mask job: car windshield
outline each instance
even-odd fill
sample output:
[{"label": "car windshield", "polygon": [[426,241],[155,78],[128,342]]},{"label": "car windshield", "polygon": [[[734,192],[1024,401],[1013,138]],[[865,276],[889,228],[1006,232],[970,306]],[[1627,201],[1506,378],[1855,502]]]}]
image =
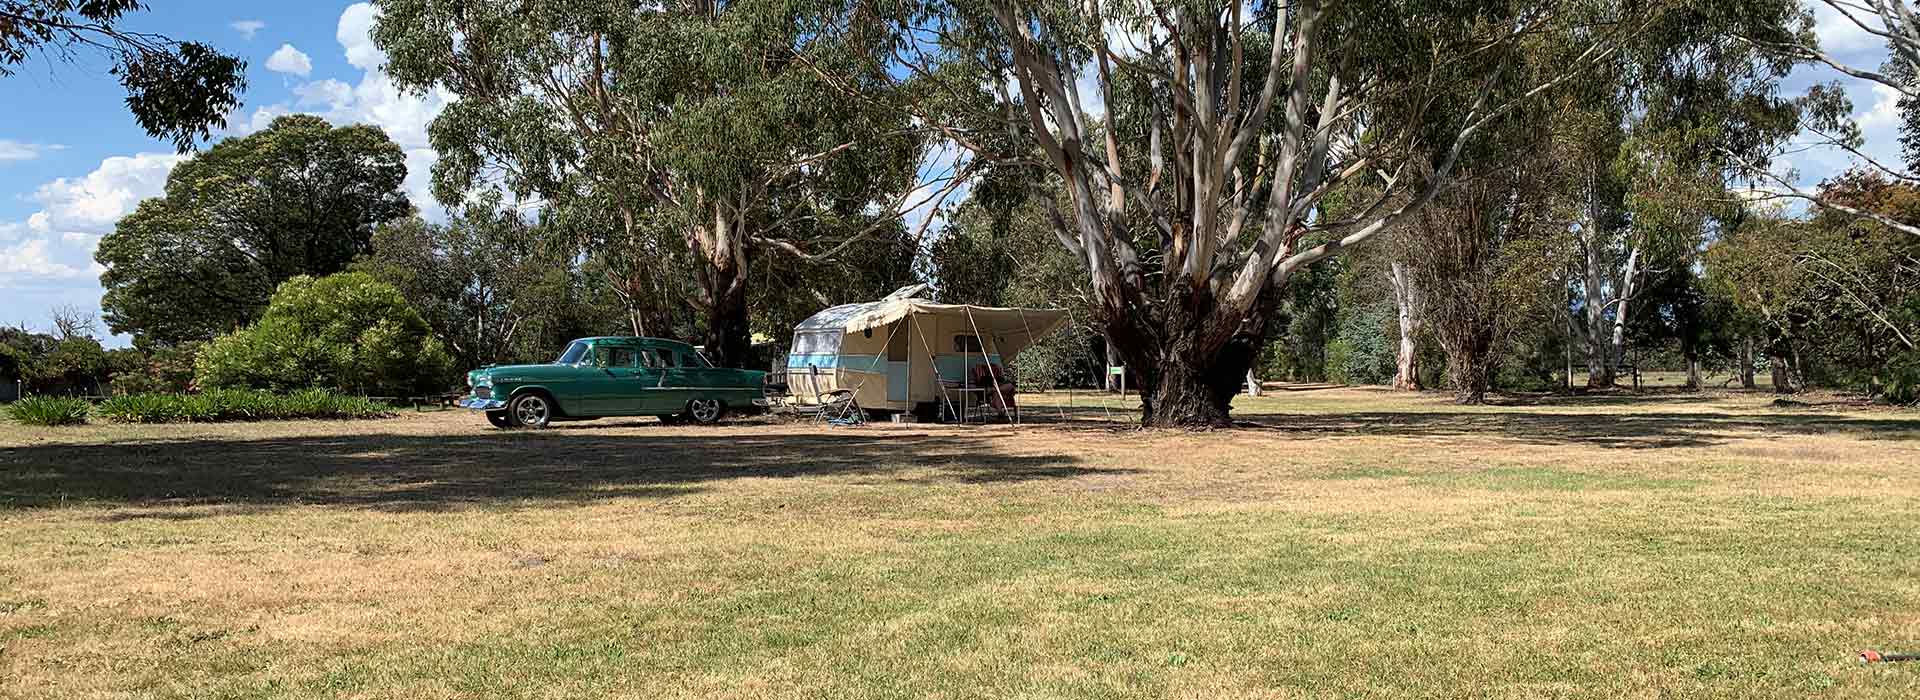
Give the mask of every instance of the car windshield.
[{"label": "car windshield", "polygon": [[691,367],[708,368],[714,367],[712,363],[704,354],[704,350],[696,348],[692,354],[683,356],[687,366]]},{"label": "car windshield", "polygon": [[587,343],[577,341],[570,344],[566,350],[555,362],[555,364],[569,365],[578,363],[586,356],[588,349]]}]

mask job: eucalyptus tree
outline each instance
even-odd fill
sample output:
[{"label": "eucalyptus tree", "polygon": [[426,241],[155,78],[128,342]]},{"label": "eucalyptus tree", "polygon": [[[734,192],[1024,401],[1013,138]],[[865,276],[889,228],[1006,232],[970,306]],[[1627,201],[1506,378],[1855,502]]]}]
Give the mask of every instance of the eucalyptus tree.
[{"label": "eucalyptus tree", "polygon": [[639,312],[666,276],[686,273],[672,262],[682,250],[693,275],[708,353],[724,364],[743,363],[749,341],[748,289],[754,258],[769,251],[815,261],[840,255],[920,203],[951,193],[963,177],[919,175],[929,142],[896,103],[897,86],[880,57],[894,40],[889,23],[868,21],[859,3],[757,0],[627,3],[592,0],[514,1],[382,0],[373,40],[389,54],[388,72],[403,86],[420,90],[441,87],[460,97],[431,126],[432,141],[443,157],[435,169],[436,196],[450,202],[483,183],[496,183],[552,208],[607,212],[615,227],[612,244],[626,247],[612,285],[628,302],[636,334],[648,331]]},{"label": "eucalyptus tree", "polygon": [[939,67],[922,78],[954,77],[947,91],[985,104],[945,121],[963,137],[1010,135],[997,159],[1049,178],[1068,194],[1052,217],[1058,237],[1087,273],[1096,323],[1142,381],[1146,424],[1199,426],[1227,424],[1231,399],[1266,340],[1268,322],[1293,274],[1404,224],[1445,184],[1461,150],[1518,104],[1551,91],[1616,52],[1659,7],[1563,3],[1553,0],[1425,6],[1363,0],[1306,0],[1294,3],[1057,1],[1036,3],[961,0],[944,4],[920,30],[938,44]]},{"label": "eucalyptus tree", "polygon": [[1554,272],[1566,263],[1569,212],[1562,195],[1569,171],[1553,151],[1535,139],[1501,139],[1452,181],[1431,206],[1423,210],[1402,237],[1405,277],[1424,299],[1423,318],[1446,355],[1448,384],[1459,404],[1482,404],[1507,341],[1545,304],[1558,304]]},{"label": "eucalyptus tree", "polygon": [[1418,358],[1418,339],[1426,324],[1427,313],[1425,297],[1407,263],[1401,260],[1389,261],[1386,275],[1397,313],[1398,342],[1396,348],[1396,369],[1392,386],[1397,390],[1417,391],[1421,389]]},{"label": "eucalyptus tree", "polygon": [[1723,6],[1681,6],[1645,26],[1631,43],[1590,80],[1563,92],[1554,130],[1568,148],[1568,159],[1582,171],[1575,181],[1584,210],[1576,225],[1578,311],[1587,351],[1589,388],[1610,387],[1625,351],[1626,333],[1648,277],[1690,265],[1705,238],[1728,217],[1740,215],[1741,207],[1729,194],[1754,162],[1764,162],[1795,134],[1802,105],[1779,96],[1781,82],[1796,63],[1760,49],[1743,37],[1766,36],[1784,40],[1806,30],[1808,20],[1791,0],[1744,0]]},{"label": "eucalyptus tree", "polygon": [[149,135],[170,140],[182,153],[226,124],[227,114],[239,106],[240,95],[245,91],[245,62],[202,43],[181,41],[162,35],[125,28],[128,14],[148,9],[142,0],[0,0],[0,77],[11,76],[31,58],[45,58],[74,63],[82,52],[102,56],[113,62],[112,72],[127,92],[126,104],[138,123]]},{"label": "eucalyptus tree", "polygon": [[[1809,7],[1826,9],[1843,33],[1861,32],[1885,44],[1888,58],[1879,67],[1854,63],[1820,43],[1819,33],[1803,31],[1789,35],[1741,32],[1738,38],[1774,55],[1828,69],[1841,76],[1890,89],[1898,96],[1903,162],[1892,162],[1869,155],[1863,132],[1851,118],[1852,106],[1840,81],[1814,85],[1801,97],[1804,141],[1798,148],[1810,145],[1831,148],[1852,156],[1856,166],[1900,182],[1920,183],[1920,18],[1906,0],[1808,0]],[[1777,171],[1763,158],[1748,158],[1744,163],[1748,176],[1768,182],[1776,196],[1805,200],[1833,212],[1871,220],[1894,231],[1920,237],[1920,224],[1904,221],[1825,195],[1821,188],[1809,188],[1796,183],[1797,173]]]},{"label": "eucalyptus tree", "polygon": [[[1863,217],[1828,206],[1805,220],[1758,214],[1713,243],[1705,256],[1709,291],[1758,321],[1777,392],[1824,382],[1839,382],[1908,402],[1920,395],[1920,282],[1920,238],[1890,235],[1875,217]],[[1826,200],[1900,222],[1920,222],[1920,189],[1869,171],[1854,171],[1826,182],[1816,194]]]},{"label": "eucalyptus tree", "polygon": [[495,197],[481,197],[440,224],[413,217],[380,227],[374,235],[372,254],[355,263],[354,268],[395,287],[421,315],[461,367],[549,360],[555,340],[537,337],[540,327],[569,311],[566,301],[578,251],[564,236],[541,235],[540,223],[513,209],[501,206]]}]

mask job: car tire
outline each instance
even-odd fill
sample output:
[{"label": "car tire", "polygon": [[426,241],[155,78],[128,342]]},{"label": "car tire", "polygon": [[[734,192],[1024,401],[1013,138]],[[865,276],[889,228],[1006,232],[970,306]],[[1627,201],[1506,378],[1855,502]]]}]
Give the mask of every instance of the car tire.
[{"label": "car tire", "polygon": [[556,408],[552,400],[544,394],[536,393],[526,393],[515,397],[509,404],[507,413],[510,420],[515,427],[536,428],[543,428],[548,426],[554,417]]},{"label": "car tire", "polygon": [[505,429],[515,427],[507,411],[503,410],[486,412],[487,421],[496,428]]},{"label": "car tire", "polygon": [[696,424],[709,425],[719,422],[724,416],[726,411],[724,402],[717,399],[692,399],[687,404],[687,411],[683,414],[686,419]]}]

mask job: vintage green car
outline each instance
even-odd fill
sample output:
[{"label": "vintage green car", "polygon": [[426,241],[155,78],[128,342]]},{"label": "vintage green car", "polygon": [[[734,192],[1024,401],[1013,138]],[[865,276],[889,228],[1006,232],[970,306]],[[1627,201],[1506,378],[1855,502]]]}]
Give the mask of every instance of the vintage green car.
[{"label": "vintage green car", "polygon": [[745,412],[763,404],[764,372],[713,367],[693,346],[678,341],[641,337],[598,337],[573,340],[559,358],[551,364],[491,366],[468,373],[469,395],[458,402],[461,407],[483,411],[495,427],[544,427],[552,422],[620,416],[657,416],[668,422],[714,423],[730,412]]}]

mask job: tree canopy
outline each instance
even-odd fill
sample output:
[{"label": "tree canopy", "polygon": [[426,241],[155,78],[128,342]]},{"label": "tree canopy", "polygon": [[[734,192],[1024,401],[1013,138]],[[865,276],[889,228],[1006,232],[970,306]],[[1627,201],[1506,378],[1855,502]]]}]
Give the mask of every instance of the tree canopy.
[{"label": "tree canopy", "polygon": [[114,61],[112,72],[127,91],[126,104],[140,126],[152,136],[169,140],[183,153],[226,123],[226,115],[239,106],[241,93],[245,90],[245,62],[202,43],[177,41],[166,36],[123,29],[120,22],[130,13],[148,9],[142,0],[0,0],[0,77],[11,76],[28,60],[39,55],[71,62],[79,52],[99,53]]},{"label": "tree canopy", "polygon": [[332,275],[369,250],[375,227],[413,211],[401,188],[406,172],[404,153],[379,128],[363,125],[333,126],[317,116],[281,116],[262,132],[225,140],[173,169],[161,197],[145,200],[102,239],[95,258],[103,267],[105,321],[111,330],[162,343],[204,340],[251,322],[263,309],[276,286],[297,275]]},{"label": "tree canopy", "polygon": [[436,120],[430,132],[442,158],[435,171],[436,196],[453,203],[470,190],[490,182],[558,209],[605,212],[601,247],[623,249],[608,258],[609,286],[624,299],[634,333],[660,332],[662,319],[648,313],[673,286],[662,278],[690,270],[707,352],[722,364],[739,364],[749,341],[748,285],[755,257],[769,250],[805,259],[831,257],[849,243],[896,225],[914,187],[925,140],[900,108],[884,63],[873,59],[893,40],[885,25],[858,22],[863,3],[756,1],[631,6],[584,0],[539,3],[384,0],[373,38],[390,56],[388,70],[400,84],[416,89],[443,87],[461,98]]}]

